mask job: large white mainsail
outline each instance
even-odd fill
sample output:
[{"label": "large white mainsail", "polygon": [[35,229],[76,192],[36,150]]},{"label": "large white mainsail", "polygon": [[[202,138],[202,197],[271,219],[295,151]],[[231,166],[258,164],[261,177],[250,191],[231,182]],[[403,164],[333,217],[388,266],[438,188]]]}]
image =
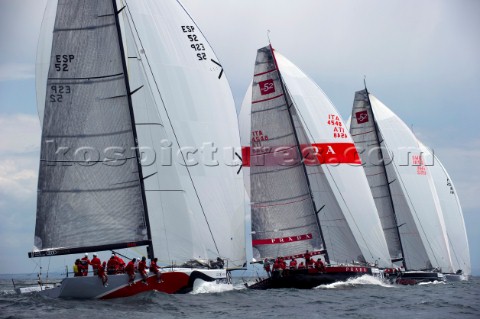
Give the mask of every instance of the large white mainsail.
[{"label": "large white mainsail", "polygon": [[[383,144],[389,153],[390,159],[384,158],[393,162],[388,167],[390,176],[395,176],[395,182],[391,181],[391,186],[394,193],[402,193],[409,208],[396,211],[399,229],[407,265],[411,269],[439,268],[444,272],[452,272],[452,265],[450,251],[447,241],[446,229],[440,204],[438,198],[433,190],[433,182],[428,165],[416,138],[404,122],[373,95],[369,93],[369,98],[375,120],[382,138]],[[415,237],[419,235],[428,257],[427,264],[421,262],[422,256],[418,256],[418,241]],[[412,234],[407,230],[411,228],[412,218],[417,231]],[[410,256],[416,256],[416,257],[409,261]]]},{"label": "large white mainsail", "polygon": [[445,223],[448,244],[449,244],[454,272],[462,270],[465,275],[469,276],[471,273],[471,268],[469,247],[462,210],[458,196],[452,180],[442,163],[432,150],[419,141],[420,148],[424,155],[427,163],[433,164],[428,168],[433,180],[435,191],[439,199]]},{"label": "large white mainsail", "polygon": [[[285,85],[287,100],[289,104],[296,133],[303,152],[316,149],[318,157],[305,166],[311,193],[315,201],[325,243],[331,262],[340,263],[356,261],[374,263],[387,267],[391,265],[387,247],[373,201],[368,193],[363,194],[359,185],[366,185],[366,180],[357,183],[360,172],[357,167],[351,167],[350,164],[328,165],[328,160],[334,158],[344,161],[349,154],[345,155],[344,151],[352,147],[351,157],[355,155],[353,143],[345,133],[339,115],[321,91],[307,76],[281,55],[275,52],[279,70]],[[256,103],[252,102],[252,91],[250,87],[245,97],[239,119],[244,150],[243,154],[244,162],[248,162],[250,146],[263,145],[267,141],[271,141],[272,137],[285,139],[288,132],[284,127],[283,134],[269,134],[272,128],[272,116],[263,116],[259,123],[261,127],[253,127],[255,113],[260,114],[270,113],[275,105],[268,105],[258,110],[253,108]],[[254,83],[256,89],[260,83],[271,87],[269,80],[273,80],[273,86],[279,88],[280,82],[270,77],[276,66],[270,69],[256,71]],[[252,201],[258,190],[254,179],[254,164],[250,162],[250,184],[245,188],[250,189]],[[270,95],[253,94],[254,98],[271,98]],[[277,107],[280,113],[287,113],[285,105]],[[339,133],[339,140],[333,139],[334,131]],[[256,208],[252,207],[252,220],[253,222]],[[259,56],[261,50],[270,50],[270,46],[259,50]],[[325,125],[319,125],[324,118]],[[330,156],[338,151],[338,156]],[[315,126],[329,127],[320,129]],[[322,129],[326,131],[322,136]],[[312,155],[307,156],[312,160]],[[333,125],[329,125],[329,119]]]},{"label": "large white mainsail", "polygon": [[[226,259],[227,268],[241,268],[245,262],[244,207],[243,175],[236,175],[235,151],[241,152],[233,97],[225,75],[218,59],[196,24],[178,1],[117,1],[117,6],[122,11],[119,15],[126,55],[136,129],[138,133],[138,145],[143,155],[144,182],[151,229],[152,245],[156,256],[163,262],[181,264],[193,259],[209,260],[219,258]],[[49,0],[41,30],[42,40],[39,44],[37,54],[37,99],[45,101],[45,89],[50,58],[57,0]],[[39,114],[42,122],[44,117],[44,103],[39,103]]]}]

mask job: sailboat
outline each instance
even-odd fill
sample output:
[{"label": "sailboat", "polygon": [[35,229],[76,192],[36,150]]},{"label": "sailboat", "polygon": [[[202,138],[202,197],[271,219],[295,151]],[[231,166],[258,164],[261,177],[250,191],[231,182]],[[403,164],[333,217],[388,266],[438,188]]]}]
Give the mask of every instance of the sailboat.
[{"label": "sailboat", "polygon": [[373,200],[369,194],[367,181],[363,174],[353,143],[337,111],[318,86],[299,69],[269,45],[257,51],[253,81],[246,93],[239,118],[241,132],[243,165],[247,192],[250,198],[253,256],[256,262],[281,258],[285,261],[296,259],[300,263],[312,256],[316,259],[321,258],[326,264],[325,268],[287,269],[280,272],[273,271],[272,276],[247,287],[254,289],[285,288],[309,288],[364,275],[380,275],[379,267],[391,267],[386,243]]},{"label": "sailboat", "polygon": [[[28,257],[58,256],[109,250],[146,248],[144,255],[165,265],[160,283],[152,273],[144,285],[138,273],[134,285],[128,285],[127,274],[110,275],[107,288],[97,276],[67,277],[56,288],[42,289],[42,293],[51,297],[104,299],[129,296],[146,291],[155,290],[167,293],[181,293],[191,291],[196,280],[228,282],[231,270],[243,268],[245,263],[244,206],[243,178],[236,173],[235,148],[241,149],[233,96],[220,63],[201,31],[181,4],[176,1],[59,0],[50,2],[46,10],[37,59],[37,85],[40,100],[39,113],[42,120],[42,134],[34,247]],[[221,159],[217,149],[228,155]]]},{"label": "sailboat", "polygon": [[[449,231],[455,238],[455,250],[459,251],[464,267],[469,264],[468,245],[462,247],[466,242],[466,234],[457,198],[452,196],[447,200],[449,204],[441,204],[435,185],[446,173],[438,164],[433,162],[433,158],[417,139],[405,123],[366,89],[355,92],[350,128],[350,132],[359,151],[374,199],[376,203],[389,248],[391,259],[403,268],[396,281],[405,284],[415,284],[420,282],[439,281],[446,279],[442,273],[453,273],[452,252],[453,246],[449,241]],[[455,215],[455,220],[448,220],[453,225],[449,227],[445,216]]]}]

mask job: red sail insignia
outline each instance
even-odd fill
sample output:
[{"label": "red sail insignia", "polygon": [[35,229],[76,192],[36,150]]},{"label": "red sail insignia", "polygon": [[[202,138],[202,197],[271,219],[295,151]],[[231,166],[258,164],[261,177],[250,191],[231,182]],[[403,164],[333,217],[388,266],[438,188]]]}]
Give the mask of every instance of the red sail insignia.
[{"label": "red sail insignia", "polygon": [[364,111],[356,112],[355,115],[358,125],[359,124],[365,123],[369,121],[368,114],[368,113],[365,109]]},{"label": "red sail insignia", "polygon": [[252,246],[264,245],[281,244],[312,239],[312,234],[302,234],[304,235],[299,235],[280,238],[274,238],[260,239],[252,240]]},{"label": "red sail insignia", "polygon": [[273,79],[267,79],[269,80],[262,81],[258,83],[260,88],[261,95],[265,95],[270,94],[275,92],[275,88],[274,84]]}]

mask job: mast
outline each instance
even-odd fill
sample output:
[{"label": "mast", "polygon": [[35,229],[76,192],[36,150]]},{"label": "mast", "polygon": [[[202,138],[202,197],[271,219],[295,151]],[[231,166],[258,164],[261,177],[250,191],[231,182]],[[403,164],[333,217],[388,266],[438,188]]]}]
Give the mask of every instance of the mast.
[{"label": "mast", "polygon": [[117,8],[116,0],[112,0],[112,3],[114,11],[115,20],[121,56],[122,64],[124,72],[124,80],[126,88],[129,108],[132,126],[131,124],[134,139],[135,147],[136,145],[135,151],[137,159],[138,174],[139,174],[142,199],[145,215],[145,219],[147,231],[147,235],[150,242],[147,248],[147,254],[149,259],[153,259],[154,255],[153,246],[151,242],[152,237],[148,214],[148,207],[145,194],[145,190],[144,181],[141,164],[141,156],[139,150],[138,139],[136,130],[134,114],[132,101],[131,96],[132,94],[130,88],[127,69],[125,52],[124,50],[118,15],[125,8],[123,8],[118,11]]},{"label": "mast", "polygon": [[294,122],[290,109],[291,106],[289,104],[286,96],[287,92],[277,63],[275,58],[274,51],[270,42],[269,44],[272,55],[279,77],[281,86],[284,93],[285,105],[286,105],[293,131],[300,157],[302,162],[302,166],[306,179],[308,189],[313,206],[314,210],[314,217],[316,221],[325,252],[325,261],[330,265],[330,260],[328,254],[325,241],[320,222],[317,216],[318,212],[314,198],[312,192],[310,183],[304,161],[303,156],[300,145],[299,139],[297,133],[295,129]]},{"label": "mast", "polygon": [[[382,166],[384,173],[387,178],[387,182],[388,188],[389,198],[394,214],[393,213],[397,235],[399,239],[400,247],[402,255],[402,263],[405,270],[407,270],[407,268],[405,258],[404,251],[400,234],[396,215],[395,208],[393,201],[392,194],[388,177],[388,174],[385,165],[384,157],[382,148],[380,148],[380,152],[382,152],[383,165]],[[377,135],[377,140],[380,135],[380,133],[371,104],[368,90],[366,84],[365,77],[364,79],[364,84],[368,102],[369,103],[372,115],[376,133]]]}]

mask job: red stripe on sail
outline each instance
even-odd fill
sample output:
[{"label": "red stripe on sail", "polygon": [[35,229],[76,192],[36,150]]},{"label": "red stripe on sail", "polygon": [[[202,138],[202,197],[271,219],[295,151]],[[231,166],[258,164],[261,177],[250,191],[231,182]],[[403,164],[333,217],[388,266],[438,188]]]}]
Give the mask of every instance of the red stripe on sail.
[{"label": "red stripe on sail", "polygon": [[277,70],[276,68],[268,71],[267,71],[255,74],[254,75],[254,76],[258,76],[270,73],[275,71]]},{"label": "red stripe on sail", "polygon": [[302,235],[292,236],[280,238],[274,238],[260,239],[252,240],[252,246],[265,245],[284,244],[288,243],[293,242],[308,240],[312,239],[312,234],[304,234]]},{"label": "red stripe on sail", "polygon": [[[361,161],[354,143],[315,143],[313,144],[302,144],[300,147],[305,165],[309,166],[313,166],[325,164],[351,164],[360,165]],[[252,148],[249,146],[242,147],[242,154],[243,164],[245,167],[256,166],[292,166],[300,163],[300,159],[297,156],[297,150],[295,146],[274,146],[268,147],[256,146]]]}]

